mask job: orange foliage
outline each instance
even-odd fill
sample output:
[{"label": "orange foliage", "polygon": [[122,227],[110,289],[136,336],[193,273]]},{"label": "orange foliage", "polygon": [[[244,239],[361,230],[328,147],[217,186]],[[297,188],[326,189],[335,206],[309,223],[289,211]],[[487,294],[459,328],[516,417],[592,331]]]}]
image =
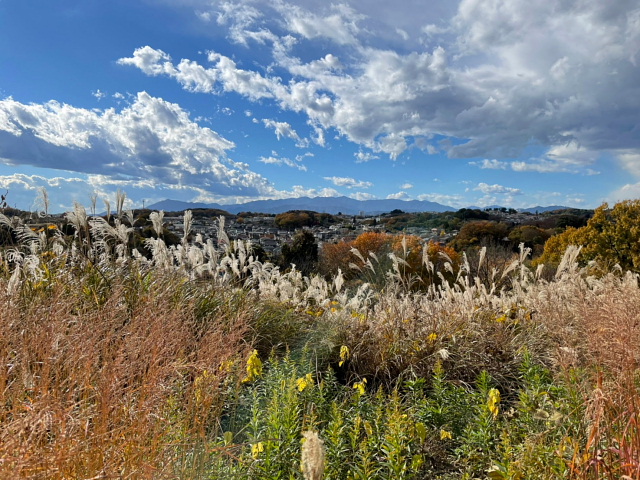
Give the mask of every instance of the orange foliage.
[{"label": "orange foliage", "polygon": [[373,252],[377,256],[383,255],[388,249],[394,237],[386,233],[370,232],[365,232],[357,237],[350,245],[355,248],[367,259],[369,252]]},{"label": "orange foliage", "polygon": [[[420,279],[423,286],[439,280],[433,272],[429,272],[427,266],[423,264],[423,256],[424,242],[418,237],[413,235],[399,236],[374,232],[365,232],[349,243],[344,241],[334,244],[324,244],[320,253],[320,272],[326,276],[334,276],[340,268],[347,279],[352,279],[358,276],[358,272],[348,266],[352,263],[363,269],[363,262],[350,250],[357,249],[365,260],[371,259],[373,265],[383,271],[391,267],[388,253],[392,253],[408,263],[402,267],[402,274]],[[460,256],[453,248],[430,242],[427,246],[428,260],[434,265],[435,271],[440,271],[448,278],[445,269],[445,263],[450,261],[455,272],[460,264]],[[373,259],[371,253],[379,260]]]},{"label": "orange foliage", "polygon": [[329,277],[337,274],[339,268],[345,275],[350,272],[349,263],[353,261],[354,256],[350,251],[352,247],[352,242],[346,242],[342,241],[334,244],[327,243],[323,244],[319,254],[319,269],[321,274]]}]

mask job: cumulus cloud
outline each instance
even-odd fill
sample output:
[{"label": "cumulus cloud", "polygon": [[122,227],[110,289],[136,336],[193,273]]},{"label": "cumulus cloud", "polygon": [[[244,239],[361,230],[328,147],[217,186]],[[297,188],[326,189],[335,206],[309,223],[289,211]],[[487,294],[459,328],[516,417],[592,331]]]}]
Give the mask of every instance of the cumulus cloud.
[{"label": "cumulus cloud", "polygon": [[[166,52],[147,46],[136,50],[132,57],[120,59],[121,64],[135,66],[147,74],[172,77],[189,91],[216,93],[235,92],[253,101],[272,101],[283,109],[302,114],[323,130],[334,129],[352,142],[395,159],[413,145],[432,145],[423,141],[436,135],[459,140],[446,146],[447,155],[455,158],[490,157],[497,160],[515,157],[532,143],[550,148],[548,159],[513,165],[519,171],[577,171],[576,165],[562,157],[562,147],[574,141],[584,152],[581,165],[590,164],[587,156],[620,149],[640,151],[640,136],[637,129],[640,106],[639,68],[640,12],[636,2],[622,0],[617,2],[552,0],[533,4],[528,0],[466,0],[434,4],[435,11],[416,16],[417,1],[384,6],[380,0],[325,5],[317,12],[309,1],[201,3],[238,44],[271,47],[271,71],[278,71],[278,77],[240,68],[232,59],[214,51],[208,54],[209,67],[185,58],[175,63]],[[402,37],[413,39],[423,48],[407,47]],[[386,35],[384,48],[376,43],[376,35]],[[499,164],[486,163],[483,168],[496,168]]]},{"label": "cumulus cloud", "polygon": [[401,190],[406,190],[410,189],[414,187],[414,185],[410,183],[406,183],[400,186]]},{"label": "cumulus cloud", "polygon": [[424,194],[418,195],[417,199],[423,201],[430,201],[457,208],[461,208],[468,205],[468,203],[462,195],[456,194],[429,193],[431,194]]},{"label": "cumulus cloud", "polygon": [[307,188],[303,186],[299,185],[294,185],[291,191],[283,192],[284,196],[279,197],[282,198],[286,198],[290,197],[294,198],[305,197],[331,197],[340,196],[340,193],[336,190],[332,188],[322,188],[318,189],[314,188]]},{"label": "cumulus cloud", "polygon": [[189,115],[177,105],[141,92],[130,105],[120,111],[109,109],[101,111],[82,109],[52,101],[44,104],[23,104],[10,98],[0,101],[0,156],[6,164],[25,165],[93,175],[104,175],[116,180],[144,180],[159,185],[187,185],[219,195],[234,195],[250,197],[277,194],[272,185],[264,178],[249,169],[247,165],[230,159],[227,154],[235,145],[210,129],[201,127],[189,119]]},{"label": "cumulus cloud", "polygon": [[497,184],[491,185],[484,183],[479,183],[474,190],[479,191],[487,195],[492,194],[501,194],[516,195],[520,195],[523,193],[520,189],[502,186]]},{"label": "cumulus cloud", "polygon": [[334,185],[339,186],[345,187],[350,189],[355,188],[369,188],[373,186],[373,182],[363,181],[359,181],[355,179],[348,177],[340,177],[334,176],[332,177],[324,177],[325,180],[331,181]]},{"label": "cumulus cloud", "polygon": [[357,151],[354,155],[356,158],[356,163],[361,163],[370,161],[378,158],[380,157],[376,155],[369,152]]},{"label": "cumulus cloud", "polygon": [[366,192],[356,192],[349,194],[349,198],[354,198],[352,199],[363,201],[376,199],[377,197],[373,194]]},{"label": "cumulus cloud", "polygon": [[406,200],[410,198],[407,192],[403,191],[387,195],[386,199]]}]

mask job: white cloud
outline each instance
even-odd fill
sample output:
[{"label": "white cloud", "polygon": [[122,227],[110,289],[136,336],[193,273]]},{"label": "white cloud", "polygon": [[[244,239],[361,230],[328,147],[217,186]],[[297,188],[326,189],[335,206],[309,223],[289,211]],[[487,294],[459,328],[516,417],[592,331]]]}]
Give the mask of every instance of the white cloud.
[{"label": "white cloud", "polygon": [[401,191],[402,190],[406,190],[410,189],[414,187],[414,185],[410,183],[405,183],[400,186]]},{"label": "white cloud", "polygon": [[330,5],[331,11],[328,15],[318,15],[310,11],[291,4],[286,4],[282,3],[280,10],[285,19],[287,26],[292,33],[298,34],[307,39],[313,39],[317,37],[327,38],[339,44],[358,44],[357,36],[359,32],[357,22],[365,17],[361,14],[358,14],[354,9],[345,4],[334,4]]},{"label": "white cloud", "polygon": [[[211,11],[234,39],[247,47],[253,42],[272,49],[271,70],[283,75],[268,77],[255,71],[240,69],[233,60],[213,51],[209,55],[210,69],[185,59],[175,64],[165,52],[147,47],[136,50],[132,57],[119,62],[136,66],[149,75],[168,75],[189,90],[215,93],[236,92],[254,101],[270,99],[281,108],[306,115],[310,121],[324,130],[333,128],[352,142],[395,159],[415,142],[435,135],[459,139],[445,148],[449,156],[466,158],[490,156],[497,160],[516,157],[531,143],[549,147],[549,157],[543,161],[516,164],[513,168],[523,171],[577,171],[577,164],[567,162],[561,151],[570,141],[581,146],[584,156],[621,149],[640,151],[640,138],[632,127],[638,124],[640,97],[637,92],[640,10],[635,2],[588,0],[573,3],[560,0],[532,3],[528,0],[467,0],[435,3],[427,10],[416,0],[390,5],[378,0],[363,3],[350,1],[322,6],[308,1],[242,1],[217,3],[195,2],[202,10]],[[499,164],[485,164],[483,168],[498,168]],[[416,44],[403,44],[403,36]],[[437,149],[429,144],[430,154]]]},{"label": "white cloud", "polygon": [[289,138],[296,141],[297,146],[301,148],[308,146],[308,141],[301,139],[293,127],[289,123],[285,122],[281,122],[275,121],[271,119],[263,119],[262,121],[266,127],[274,129],[276,135],[278,140],[284,137]]},{"label": "white cloud", "polygon": [[456,208],[461,208],[468,205],[468,203],[462,195],[456,194],[446,194],[433,193],[429,194],[424,194],[418,195],[417,199],[423,201],[430,201],[438,203]]},{"label": "white cloud", "polygon": [[482,169],[505,169],[508,167],[508,163],[499,161],[495,159],[484,159],[480,162],[469,162],[470,165],[477,166]]},{"label": "white cloud", "polygon": [[634,200],[640,198],[640,182],[636,183],[632,183],[626,184],[612,192],[609,196],[608,201],[613,203],[618,202],[624,200]]},{"label": "white cloud", "polygon": [[300,163],[303,157],[296,157],[296,162],[286,157],[270,156],[268,157],[262,157],[258,160],[262,163],[276,165],[280,166],[284,165],[290,167],[295,168],[302,171],[307,171],[307,167]]},{"label": "white cloud", "polygon": [[367,192],[357,192],[349,194],[349,198],[351,198],[362,201],[368,200],[372,200],[377,198],[375,195]]},{"label": "white cloud", "polygon": [[300,185],[294,185],[292,191],[288,192],[283,192],[284,196],[280,198],[286,198],[293,197],[291,198],[306,197],[333,197],[340,196],[340,193],[336,190],[332,188],[323,188],[319,189],[311,188],[307,188]]},{"label": "white cloud", "polygon": [[622,151],[617,154],[617,158],[619,162],[623,168],[637,177],[640,178],[640,152],[629,150],[631,151]]},{"label": "white cloud", "polygon": [[229,159],[227,153],[235,145],[210,129],[201,127],[189,119],[188,114],[177,105],[141,92],[136,97],[133,103],[119,112],[113,109],[98,111],[82,109],[51,101],[45,104],[22,104],[10,98],[0,101],[0,158],[13,165],[26,165],[94,175],[106,175],[113,179],[132,180],[145,179],[156,184],[185,185],[208,190],[214,194],[246,196],[273,195],[278,194],[266,179],[248,169],[247,165]]},{"label": "white cloud", "polygon": [[407,192],[403,191],[398,192],[393,194],[389,194],[386,198],[389,199],[404,200],[408,200],[410,198]]},{"label": "white cloud", "polygon": [[491,185],[484,183],[479,183],[474,190],[479,191],[487,195],[492,194],[498,194],[519,195],[523,193],[520,189],[502,186],[497,184]]},{"label": "white cloud", "polygon": [[92,96],[94,96],[96,99],[101,100],[107,96],[107,94],[99,89],[96,90],[91,92]]},{"label": "white cloud", "polygon": [[363,181],[359,181],[355,179],[348,177],[340,177],[334,176],[332,177],[324,177],[325,180],[331,181],[334,185],[339,186],[345,187],[350,189],[355,188],[369,188],[373,186],[373,182]]},{"label": "white cloud", "polygon": [[353,155],[357,158],[356,163],[361,163],[370,161],[378,158],[380,157],[369,152],[365,152],[359,151]]}]

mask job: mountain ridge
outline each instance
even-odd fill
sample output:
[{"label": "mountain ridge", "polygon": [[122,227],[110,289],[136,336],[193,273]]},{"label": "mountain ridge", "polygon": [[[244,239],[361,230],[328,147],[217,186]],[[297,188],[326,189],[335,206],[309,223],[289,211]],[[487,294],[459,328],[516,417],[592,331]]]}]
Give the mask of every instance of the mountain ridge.
[{"label": "mountain ridge", "polygon": [[[236,214],[242,212],[252,212],[270,214],[283,213],[292,210],[307,210],[332,214],[358,215],[362,213],[369,215],[373,215],[385,213],[395,210],[401,210],[408,213],[427,212],[443,213],[449,211],[453,212],[459,210],[450,206],[428,201],[389,199],[358,200],[343,196],[341,197],[304,197],[281,199],[260,200],[237,204],[226,204],[195,202],[189,202],[167,199],[160,201],[148,206],[149,209],[175,212],[201,208],[224,210],[231,214]],[[521,212],[536,213],[571,208],[560,206],[551,206],[547,207],[538,206],[517,210]]]}]

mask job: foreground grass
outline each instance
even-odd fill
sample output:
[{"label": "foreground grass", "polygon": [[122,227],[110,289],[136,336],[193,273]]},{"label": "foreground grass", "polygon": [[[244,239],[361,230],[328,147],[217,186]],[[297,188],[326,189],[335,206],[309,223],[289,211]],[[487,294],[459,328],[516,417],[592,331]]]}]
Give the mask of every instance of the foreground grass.
[{"label": "foreground grass", "polygon": [[[497,277],[503,289],[473,279],[464,265],[455,284],[431,285],[416,294],[396,262],[384,289],[375,291],[365,284],[347,289],[339,277],[330,282],[279,271],[252,259],[242,244],[232,244],[222,253],[198,242],[169,249],[158,240],[150,240],[151,259],[132,258],[126,249],[98,241],[117,237],[100,223],[90,237],[77,236],[75,249],[42,236],[4,253],[0,286],[0,387],[0,478],[66,478],[393,479],[431,478],[552,479],[640,478],[640,437],[637,424],[640,290],[636,276],[614,273],[596,279],[577,269],[570,252],[553,280],[547,281],[527,268],[524,254]],[[77,231],[91,232],[92,225],[87,223]]]}]

